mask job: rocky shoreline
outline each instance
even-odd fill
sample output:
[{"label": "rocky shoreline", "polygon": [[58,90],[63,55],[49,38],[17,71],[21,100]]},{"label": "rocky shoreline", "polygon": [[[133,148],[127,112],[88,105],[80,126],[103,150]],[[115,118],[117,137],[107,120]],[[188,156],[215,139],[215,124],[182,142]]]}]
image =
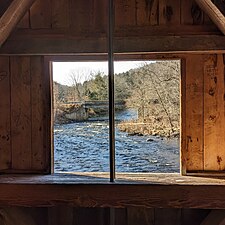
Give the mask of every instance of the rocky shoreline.
[{"label": "rocky shoreline", "polygon": [[140,136],[147,136],[147,135],[164,137],[169,138],[179,138],[180,134],[180,131],[178,125],[177,127],[173,127],[173,129],[167,126],[158,126],[155,124],[153,128],[153,125],[151,123],[147,123],[129,122],[122,122],[117,124],[117,127],[120,131],[128,133],[128,135],[133,136],[135,135]]},{"label": "rocky shoreline", "polygon": [[[139,120],[130,120],[123,121],[119,121],[116,125],[119,131],[128,133],[129,136],[156,136],[170,138],[179,138],[180,134],[179,125],[177,121],[173,122],[174,125],[173,129],[166,120],[162,121],[155,119],[152,121],[139,122]],[[55,124],[67,124],[77,122],[81,122],[94,120],[100,118],[106,118],[108,112],[104,109],[99,108],[94,110],[89,108],[88,111],[81,105],[70,105],[62,105],[55,110],[54,116]]]}]

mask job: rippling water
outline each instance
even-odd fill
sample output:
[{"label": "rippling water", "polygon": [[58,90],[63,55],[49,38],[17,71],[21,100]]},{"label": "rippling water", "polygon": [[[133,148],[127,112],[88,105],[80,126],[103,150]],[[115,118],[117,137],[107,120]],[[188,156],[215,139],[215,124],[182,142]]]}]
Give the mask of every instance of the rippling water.
[{"label": "rippling water", "polygon": [[[105,172],[109,171],[109,166],[108,123],[104,121],[99,122],[97,121],[92,122],[85,122],[61,125],[56,125],[54,132],[55,158],[55,171],[70,171],[93,172]],[[175,139],[169,140],[151,136],[130,136],[126,133],[116,130],[116,170],[119,172],[179,172],[179,140]],[[119,115],[119,119],[134,117],[133,113],[126,111]]]}]

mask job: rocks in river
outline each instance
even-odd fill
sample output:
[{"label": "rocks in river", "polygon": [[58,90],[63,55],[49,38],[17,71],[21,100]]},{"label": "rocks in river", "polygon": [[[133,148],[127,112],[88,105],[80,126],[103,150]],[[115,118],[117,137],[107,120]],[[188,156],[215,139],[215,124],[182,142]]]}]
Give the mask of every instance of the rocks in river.
[{"label": "rocks in river", "polygon": [[145,141],[149,142],[153,142],[155,140],[151,138],[149,138]]},{"label": "rocks in river", "polygon": [[151,136],[169,138],[179,138],[179,132],[180,134],[179,128],[178,126],[171,129],[171,127],[166,127],[162,126],[154,127],[152,124],[148,123],[140,123],[136,121],[132,121],[128,122],[119,122],[121,123],[117,124],[117,127],[120,131],[128,133],[129,136]]}]

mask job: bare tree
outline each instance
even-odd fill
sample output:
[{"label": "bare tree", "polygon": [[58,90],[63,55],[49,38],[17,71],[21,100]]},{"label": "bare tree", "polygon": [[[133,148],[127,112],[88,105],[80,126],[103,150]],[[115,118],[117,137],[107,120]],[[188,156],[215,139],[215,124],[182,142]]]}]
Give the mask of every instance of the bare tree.
[{"label": "bare tree", "polygon": [[161,127],[166,127],[170,126],[171,133],[173,132],[175,127],[178,127],[179,115],[179,94],[180,76],[179,78],[180,70],[180,66],[179,61],[165,61],[149,64],[145,64],[140,68],[134,72],[133,77],[133,91],[129,100],[129,106],[132,107],[137,108],[139,113],[139,119],[143,122],[148,121],[152,121],[154,126],[154,120],[158,120],[157,121],[158,126],[161,121]]},{"label": "bare tree", "polygon": [[93,73],[87,69],[84,69],[80,70],[71,70],[69,74],[69,82],[72,88],[72,94],[73,100],[74,102],[78,101],[82,101],[85,100],[85,92],[83,83],[88,80],[90,80],[93,75]]}]

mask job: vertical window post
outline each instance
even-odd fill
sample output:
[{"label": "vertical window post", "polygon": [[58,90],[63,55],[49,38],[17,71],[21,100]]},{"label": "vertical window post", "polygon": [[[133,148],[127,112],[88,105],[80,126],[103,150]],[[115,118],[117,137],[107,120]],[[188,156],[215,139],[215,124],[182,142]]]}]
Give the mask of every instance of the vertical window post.
[{"label": "vertical window post", "polygon": [[115,121],[114,114],[115,116],[114,99],[114,61],[113,44],[114,24],[114,0],[109,0],[108,11],[108,20],[109,18],[108,25],[108,76],[109,104],[109,138],[110,158],[110,182],[114,182],[115,176]]}]

